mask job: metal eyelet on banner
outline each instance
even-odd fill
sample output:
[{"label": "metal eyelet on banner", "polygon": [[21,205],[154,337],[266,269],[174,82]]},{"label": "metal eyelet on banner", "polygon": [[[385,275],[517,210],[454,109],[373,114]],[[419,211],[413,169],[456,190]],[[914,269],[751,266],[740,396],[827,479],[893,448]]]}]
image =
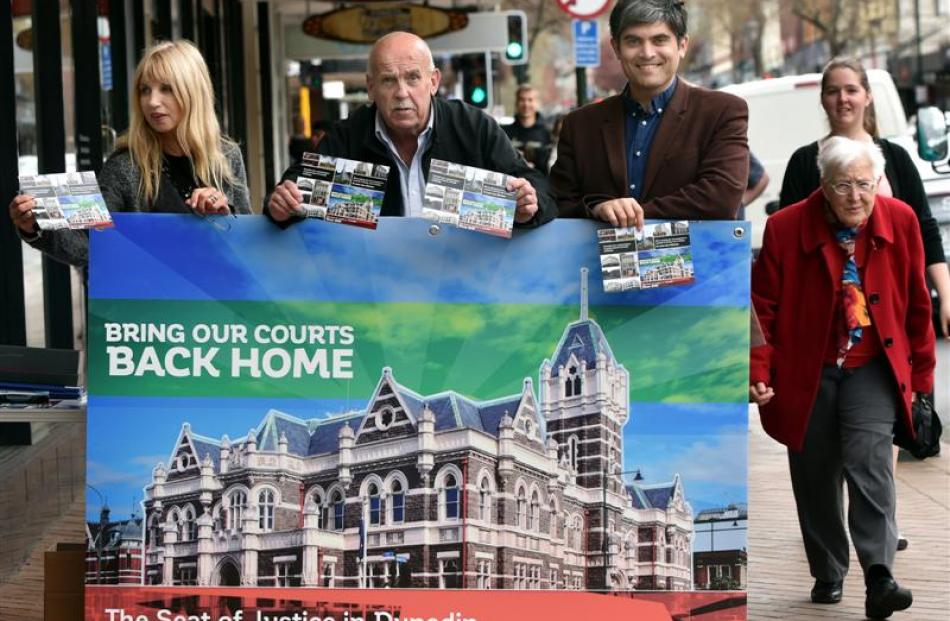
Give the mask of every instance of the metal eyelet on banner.
[{"label": "metal eyelet on banner", "polygon": [[439,235],[441,232],[441,227],[437,224],[431,224],[428,228],[428,234],[433,237]]},{"label": "metal eyelet on banner", "polygon": [[744,228],[742,227],[736,227],[733,232],[734,237],[737,239],[742,239],[744,236]]}]

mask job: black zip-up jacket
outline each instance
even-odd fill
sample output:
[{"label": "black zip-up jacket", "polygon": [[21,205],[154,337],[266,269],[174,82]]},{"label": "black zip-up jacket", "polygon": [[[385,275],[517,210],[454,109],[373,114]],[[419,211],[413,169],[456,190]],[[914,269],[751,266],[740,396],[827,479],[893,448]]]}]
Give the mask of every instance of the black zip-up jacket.
[{"label": "black zip-up jacket", "polygon": [[[537,191],[538,210],[532,220],[515,227],[537,227],[557,217],[557,208],[544,175],[539,171],[530,167],[512,146],[507,136],[495,120],[478,109],[457,100],[451,101],[436,97],[431,100],[434,115],[431,142],[423,155],[422,170],[427,179],[432,158],[499,172],[515,177],[525,177]],[[318,145],[317,152],[326,155],[391,166],[380,216],[402,216],[405,212],[402,200],[399,170],[386,146],[375,135],[376,105],[369,105],[358,110],[345,120],[334,125]],[[284,172],[281,181],[298,178],[301,169],[300,164],[294,164]],[[292,218],[277,225],[287,226],[304,218]],[[264,213],[270,217],[267,205],[270,198],[269,193],[264,202]]]}]

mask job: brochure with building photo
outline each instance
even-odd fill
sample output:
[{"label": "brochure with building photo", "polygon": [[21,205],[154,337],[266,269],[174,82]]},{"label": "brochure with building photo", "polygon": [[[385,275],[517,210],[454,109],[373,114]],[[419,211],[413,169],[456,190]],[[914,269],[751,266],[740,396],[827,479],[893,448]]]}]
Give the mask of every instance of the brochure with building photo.
[{"label": "brochure with building photo", "polygon": [[648,223],[639,231],[632,227],[600,229],[598,233],[602,277],[605,292],[612,293],[631,290],[691,284],[695,281],[688,222],[684,221]]},{"label": "brochure with building photo", "polygon": [[302,207],[304,216],[323,220],[376,229],[384,197],[390,166],[382,165],[310,153],[304,153],[302,161],[302,171],[295,181],[303,197]]},{"label": "brochure with building photo", "polygon": [[103,198],[94,172],[89,171],[56,174],[23,176],[19,178],[20,192],[34,197],[36,204],[32,211],[40,230],[105,228],[113,225],[112,219]]},{"label": "brochure with building photo", "polygon": [[510,238],[512,234],[516,204],[516,193],[507,191],[508,176],[501,173],[440,160],[432,159],[424,197],[423,217],[462,228]]}]

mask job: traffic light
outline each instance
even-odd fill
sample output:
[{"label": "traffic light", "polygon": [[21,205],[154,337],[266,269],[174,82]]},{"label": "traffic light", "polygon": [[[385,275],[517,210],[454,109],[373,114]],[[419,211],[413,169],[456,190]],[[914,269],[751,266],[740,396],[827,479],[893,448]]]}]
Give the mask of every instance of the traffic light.
[{"label": "traffic light", "polygon": [[521,65],[526,63],[528,55],[526,19],[524,13],[519,11],[510,13],[507,17],[507,43],[502,57],[505,63],[511,65]]},{"label": "traffic light", "polygon": [[490,63],[490,56],[487,52],[461,55],[458,65],[461,73],[462,93],[464,102],[483,109],[491,109],[492,89]]}]

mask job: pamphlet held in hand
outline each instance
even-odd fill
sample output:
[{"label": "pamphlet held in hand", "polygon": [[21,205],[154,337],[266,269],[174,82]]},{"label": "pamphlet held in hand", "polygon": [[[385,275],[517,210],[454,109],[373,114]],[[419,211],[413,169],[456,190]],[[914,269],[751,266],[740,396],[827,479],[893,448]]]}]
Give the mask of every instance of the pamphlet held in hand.
[{"label": "pamphlet held in hand", "polygon": [[39,229],[46,230],[106,228],[114,225],[100,190],[95,173],[91,171],[23,176],[19,177],[20,192],[34,197],[36,205],[32,210]]},{"label": "pamphlet held in hand", "polygon": [[501,173],[440,160],[432,159],[426,186],[422,217],[462,228],[508,238],[512,235],[516,205],[516,192],[507,191],[509,176]]},{"label": "pamphlet held in hand", "polygon": [[390,166],[382,165],[304,152],[302,160],[302,171],[295,181],[303,197],[301,206],[304,216],[334,222],[376,229],[383,202]]},{"label": "pamphlet held in hand", "polygon": [[646,223],[641,231],[634,228],[607,228],[597,230],[604,291],[610,293],[669,286],[693,284],[695,278],[689,232],[689,223],[685,221]]}]

